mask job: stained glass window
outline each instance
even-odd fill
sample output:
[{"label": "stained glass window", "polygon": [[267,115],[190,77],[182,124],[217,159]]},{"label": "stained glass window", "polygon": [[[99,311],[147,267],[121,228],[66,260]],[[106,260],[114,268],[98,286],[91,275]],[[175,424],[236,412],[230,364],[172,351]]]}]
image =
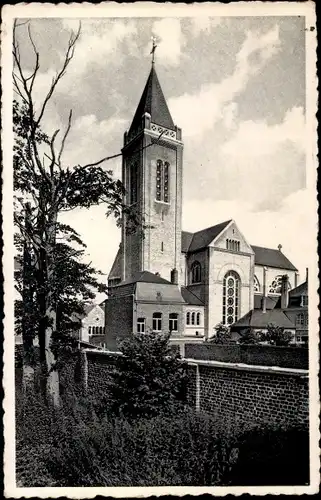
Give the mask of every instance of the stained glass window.
[{"label": "stained glass window", "polygon": [[254,274],[254,292],[260,292],[260,285],[257,277]]},{"label": "stained glass window", "polygon": [[201,282],[201,266],[199,262],[198,261],[194,261],[191,268],[191,282],[193,283],[197,283]]},{"label": "stained glass window", "polygon": [[241,283],[239,275],[233,271],[229,271],[225,276],[223,282],[223,324],[227,325],[231,325],[236,322],[239,317],[240,295],[240,283]]},{"label": "stained glass window", "polygon": [[156,165],[156,200],[166,202],[164,203],[169,203],[170,185],[170,166],[169,162],[164,162],[158,158]]}]

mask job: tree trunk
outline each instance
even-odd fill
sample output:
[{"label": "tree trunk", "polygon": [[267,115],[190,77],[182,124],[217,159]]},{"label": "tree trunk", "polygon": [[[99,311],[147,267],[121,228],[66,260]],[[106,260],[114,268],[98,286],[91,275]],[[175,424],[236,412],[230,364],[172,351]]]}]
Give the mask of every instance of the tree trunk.
[{"label": "tree trunk", "polygon": [[38,302],[40,311],[39,334],[40,363],[41,369],[41,387],[44,398],[47,404],[52,404],[57,407],[60,403],[59,388],[59,376],[58,372],[55,368],[55,357],[51,347],[53,333],[56,329],[56,307],[54,294],[52,288],[52,279],[54,270],[53,255],[55,245],[55,241],[57,214],[54,212],[49,221],[46,221],[46,240],[40,250],[39,267]]}]

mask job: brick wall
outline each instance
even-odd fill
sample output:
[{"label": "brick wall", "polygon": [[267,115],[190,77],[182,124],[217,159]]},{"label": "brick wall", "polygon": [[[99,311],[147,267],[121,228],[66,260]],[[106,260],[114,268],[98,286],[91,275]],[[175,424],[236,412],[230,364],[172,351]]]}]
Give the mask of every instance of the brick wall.
[{"label": "brick wall", "polygon": [[[236,364],[202,360],[189,360],[188,365],[189,380],[188,391],[188,401],[196,409],[204,412],[220,414],[223,418],[227,416],[235,417],[245,422],[251,421],[258,422],[265,421],[290,424],[303,423],[308,425],[309,411],[308,371],[298,369],[269,367],[265,366],[241,366]],[[104,351],[88,351],[79,352],[66,363],[60,377],[61,388],[65,391],[70,387],[74,387],[76,391],[86,391],[88,395],[96,400],[102,397],[108,399],[110,374],[114,366],[117,354]],[[17,386],[21,380],[19,376],[15,378]],[[17,398],[19,393],[19,387],[16,387]]]},{"label": "brick wall", "polygon": [[[199,389],[199,403],[201,411],[218,413],[224,417],[229,416],[238,418],[242,421],[269,422],[282,422],[288,424],[303,423],[308,424],[309,413],[308,374],[298,370],[281,369],[277,372],[272,369],[259,367],[242,368],[236,367],[231,364],[219,367],[217,362],[198,362]],[[195,387],[191,385],[192,397],[196,397]],[[201,364],[208,363],[208,365]]]},{"label": "brick wall", "polygon": [[275,366],[304,369],[308,369],[308,349],[296,347],[282,347],[263,345],[223,345],[208,343],[200,344],[185,344],[185,358],[189,358],[201,360],[212,360],[235,363],[242,363],[252,365]]}]

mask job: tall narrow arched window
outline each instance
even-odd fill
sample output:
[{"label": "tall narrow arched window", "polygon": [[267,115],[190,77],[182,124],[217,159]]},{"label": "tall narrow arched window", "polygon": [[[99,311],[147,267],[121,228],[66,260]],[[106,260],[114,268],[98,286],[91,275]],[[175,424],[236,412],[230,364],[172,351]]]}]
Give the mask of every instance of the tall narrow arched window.
[{"label": "tall narrow arched window", "polygon": [[195,312],[192,312],[191,317],[191,324],[194,325],[195,325]]},{"label": "tall narrow arched window", "polygon": [[170,163],[166,162],[164,164],[164,169],[163,174],[164,178],[163,191],[163,201],[167,203],[169,202],[169,164]]},{"label": "tall narrow arched window", "polygon": [[138,172],[137,165],[135,164],[131,164],[130,169],[130,204],[134,204],[137,202],[138,186]]},{"label": "tall narrow arched window", "polygon": [[90,325],[88,329],[88,333],[90,336],[92,332],[92,328]]},{"label": "tall narrow arched window", "polygon": [[170,188],[170,164],[166,161],[164,162],[159,158],[156,163],[156,200],[164,202],[169,204]]},{"label": "tall narrow arched window", "polygon": [[190,323],[190,312],[187,312],[186,315],[186,324],[189,325]]},{"label": "tall narrow arched window", "polygon": [[260,292],[260,284],[256,275],[254,275],[254,292]]},{"label": "tall narrow arched window", "polygon": [[162,174],[163,164],[162,160],[157,160],[156,171],[156,199],[157,201],[161,201],[162,193]]},{"label": "tall narrow arched window", "polygon": [[196,315],[196,324],[199,325],[200,325],[200,313],[199,311]]},{"label": "tall narrow arched window", "polygon": [[197,283],[201,282],[201,265],[198,261],[194,261],[191,267],[191,283]]},{"label": "tall narrow arched window", "polygon": [[240,287],[241,281],[239,275],[233,271],[229,271],[225,276],[223,282],[223,324],[227,325],[231,325],[237,321],[239,317],[240,301]]}]

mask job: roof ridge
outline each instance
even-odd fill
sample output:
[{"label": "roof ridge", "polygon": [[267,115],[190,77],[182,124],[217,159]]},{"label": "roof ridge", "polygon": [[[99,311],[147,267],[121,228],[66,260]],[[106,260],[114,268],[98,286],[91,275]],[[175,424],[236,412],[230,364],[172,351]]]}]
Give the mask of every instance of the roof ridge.
[{"label": "roof ridge", "polygon": [[197,234],[201,232],[209,230],[216,227],[220,225],[222,225],[230,223],[233,219],[229,219],[229,220],[218,223],[211,226],[209,226],[198,231],[191,233],[193,234]]}]

